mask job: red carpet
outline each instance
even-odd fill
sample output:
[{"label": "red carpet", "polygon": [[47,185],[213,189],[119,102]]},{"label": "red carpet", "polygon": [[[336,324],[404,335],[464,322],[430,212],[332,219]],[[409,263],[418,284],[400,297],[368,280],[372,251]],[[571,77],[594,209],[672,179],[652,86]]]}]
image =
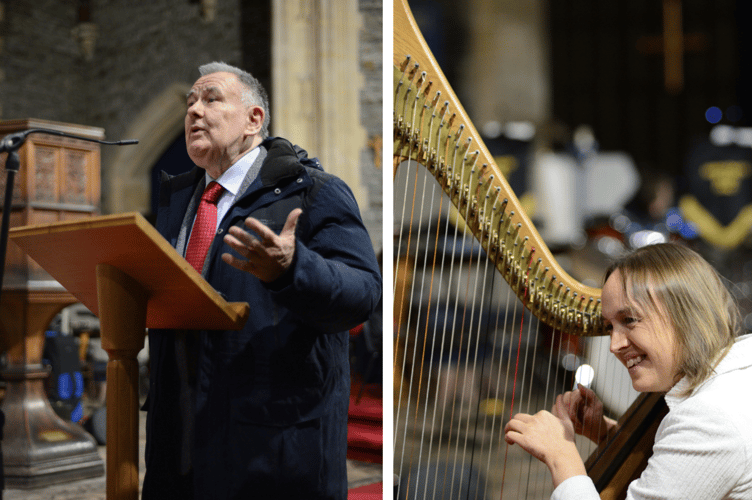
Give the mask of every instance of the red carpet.
[{"label": "red carpet", "polygon": [[[348,422],[348,459],[364,462],[383,463],[383,404],[380,385],[368,385],[363,388],[357,383],[353,383],[350,399]],[[383,482],[378,482],[348,490],[348,500],[383,500]]]},{"label": "red carpet", "polygon": [[383,483],[380,482],[360,487],[349,490],[348,495],[348,500],[382,500],[383,496]]},{"label": "red carpet", "polygon": [[383,407],[380,386],[367,386],[358,401],[357,399],[359,388],[355,386],[350,401],[348,425],[348,449],[347,458],[354,460],[376,463],[383,463],[382,453],[383,445]]}]

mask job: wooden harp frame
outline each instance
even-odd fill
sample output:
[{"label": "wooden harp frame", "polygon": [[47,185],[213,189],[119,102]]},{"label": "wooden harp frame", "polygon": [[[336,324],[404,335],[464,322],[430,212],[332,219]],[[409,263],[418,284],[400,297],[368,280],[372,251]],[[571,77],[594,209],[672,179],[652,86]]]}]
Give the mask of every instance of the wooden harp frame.
[{"label": "wooden harp frame", "polygon": [[[560,266],[526,214],[439,67],[422,35],[405,0],[394,0],[393,92],[394,103],[393,128],[393,175],[397,176],[397,168],[403,161],[418,162],[433,176],[454,205],[462,226],[471,232],[486,254],[525,306],[543,323],[560,332],[581,336],[603,335],[600,300],[601,290],[584,285],[573,278]],[[619,421],[619,431],[595,450],[585,464],[603,500],[625,498],[628,484],[640,475],[649,458],[658,424],[667,411],[662,397],[657,394],[641,394]],[[395,283],[395,310],[402,307],[398,302],[405,299],[405,293],[398,291]],[[406,273],[396,262],[395,280]],[[400,376],[395,358],[395,385]]]}]

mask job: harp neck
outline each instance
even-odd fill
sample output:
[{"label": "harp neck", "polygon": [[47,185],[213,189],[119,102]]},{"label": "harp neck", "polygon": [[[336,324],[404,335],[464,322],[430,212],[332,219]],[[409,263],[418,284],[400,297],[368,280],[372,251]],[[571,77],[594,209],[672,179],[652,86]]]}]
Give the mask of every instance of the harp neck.
[{"label": "harp neck", "polygon": [[465,225],[474,235],[497,268],[528,308],[541,320],[556,329],[569,333],[588,336],[602,334],[600,311],[600,290],[585,285],[572,278],[559,264],[525,212],[437,64],[404,0],[394,0],[394,124],[394,168],[404,161],[414,161],[426,167],[452,201]]}]

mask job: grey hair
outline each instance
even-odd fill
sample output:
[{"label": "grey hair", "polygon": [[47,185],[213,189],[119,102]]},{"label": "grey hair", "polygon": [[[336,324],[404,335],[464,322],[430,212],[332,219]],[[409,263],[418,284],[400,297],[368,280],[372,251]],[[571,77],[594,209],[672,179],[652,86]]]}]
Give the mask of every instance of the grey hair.
[{"label": "grey hair", "polygon": [[223,62],[215,62],[217,61],[202,65],[198,68],[200,75],[203,76],[214,73],[225,72],[236,75],[241,83],[244,89],[242,96],[243,103],[247,106],[255,105],[261,107],[264,111],[264,120],[259,134],[262,139],[268,137],[270,117],[268,96],[266,91],[259,81],[249,73],[241,69]]}]

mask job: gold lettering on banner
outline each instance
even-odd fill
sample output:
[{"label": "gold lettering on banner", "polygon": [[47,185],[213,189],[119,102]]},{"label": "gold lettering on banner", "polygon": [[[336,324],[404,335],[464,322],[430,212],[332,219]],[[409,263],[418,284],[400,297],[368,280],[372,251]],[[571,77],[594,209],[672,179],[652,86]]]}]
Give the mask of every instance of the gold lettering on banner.
[{"label": "gold lettering on banner", "polygon": [[699,170],[700,177],[710,182],[711,188],[714,194],[721,196],[733,196],[737,194],[743,181],[752,174],[752,165],[746,161],[724,161],[722,162],[709,162],[702,165]]}]

